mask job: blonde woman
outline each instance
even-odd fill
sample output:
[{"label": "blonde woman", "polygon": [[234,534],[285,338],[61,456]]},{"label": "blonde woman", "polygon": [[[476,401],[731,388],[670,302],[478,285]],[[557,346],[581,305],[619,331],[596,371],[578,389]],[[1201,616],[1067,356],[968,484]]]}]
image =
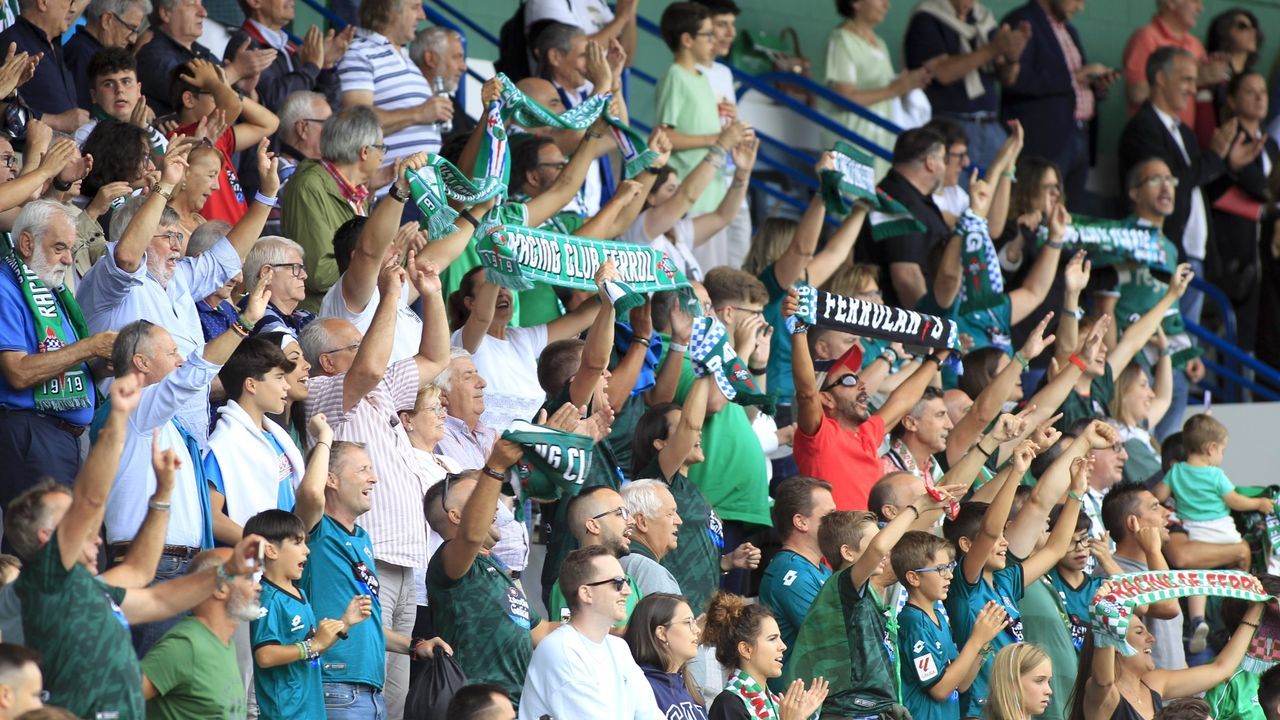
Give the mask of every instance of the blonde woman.
[{"label": "blonde woman", "polygon": [[1168,342],[1161,328],[1151,340],[1161,355],[1154,369],[1154,385],[1147,370],[1137,363],[1129,363],[1115,380],[1115,393],[1108,410],[1119,426],[1119,438],[1123,442],[1128,458],[1124,465],[1123,478],[1125,482],[1145,482],[1161,470],[1162,465],[1159,447],[1151,432],[1159,423],[1171,406],[1173,391],[1173,372],[1170,355],[1165,352]]}]

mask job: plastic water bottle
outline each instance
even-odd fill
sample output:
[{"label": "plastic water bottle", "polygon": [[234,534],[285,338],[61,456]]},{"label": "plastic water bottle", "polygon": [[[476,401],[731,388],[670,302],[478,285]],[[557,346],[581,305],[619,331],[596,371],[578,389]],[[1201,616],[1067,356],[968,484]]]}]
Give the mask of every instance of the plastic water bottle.
[{"label": "plastic water bottle", "polygon": [[[434,79],[434,91],[436,95],[447,97],[451,97],[450,93],[446,90],[444,77],[437,75]],[[452,131],[453,126],[452,119],[438,121],[435,124],[436,130],[442,135],[446,134]]]}]

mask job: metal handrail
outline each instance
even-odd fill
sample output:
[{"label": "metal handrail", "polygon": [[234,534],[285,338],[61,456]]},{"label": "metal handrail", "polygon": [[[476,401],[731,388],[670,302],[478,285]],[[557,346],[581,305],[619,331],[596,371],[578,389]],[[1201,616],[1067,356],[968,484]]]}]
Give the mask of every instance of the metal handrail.
[{"label": "metal handrail", "polygon": [[[1224,366],[1210,360],[1203,360],[1205,367],[1220,377],[1235,383],[1250,390],[1257,395],[1272,401],[1280,400],[1280,393],[1257,383],[1235,372]],[[1232,401],[1239,401],[1238,396]]]},{"label": "metal handrail", "polygon": [[1216,349],[1238,365],[1249,368],[1257,375],[1275,386],[1280,387],[1280,371],[1255,358],[1235,345],[1223,339],[1196,323],[1187,320],[1186,324],[1188,331],[1203,343]]},{"label": "metal handrail", "polygon": [[887,119],[839,94],[827,87],[803,75],[781,71],[772,71],[755,76],[759,81],[784,83],[798,86],[831,103],[840,109],[851,112],[866,120],[875,124],[896,135],[902,133],[904,129]]}]

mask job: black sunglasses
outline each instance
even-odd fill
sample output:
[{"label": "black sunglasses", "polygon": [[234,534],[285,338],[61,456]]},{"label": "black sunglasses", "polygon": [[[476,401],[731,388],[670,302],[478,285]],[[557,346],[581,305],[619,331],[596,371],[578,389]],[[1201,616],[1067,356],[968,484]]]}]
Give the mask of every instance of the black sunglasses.
[{"label": "black sunglasses", "polygon": [[584,583],[585,586],[590,587],[606,585],[612,583],[616,592],[621,592],[624,586],[630,587],[631,583],[631,578],[624,576],[621,576],[590,583]]},{"label": "black sunglasses", "polygon": [[821,390],[825,392],[840,386],[851,388],[858,387],[859,379],[856,373],[847,373],[828,384]]}]

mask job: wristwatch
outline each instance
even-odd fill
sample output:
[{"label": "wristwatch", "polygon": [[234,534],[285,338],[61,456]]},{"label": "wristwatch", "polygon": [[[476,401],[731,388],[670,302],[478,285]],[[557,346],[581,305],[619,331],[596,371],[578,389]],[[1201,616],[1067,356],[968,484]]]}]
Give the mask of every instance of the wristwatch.
[{"label": "wristwatch", "polygon": [[398,183],[393,181],[387,194],[394,200],[401,203],[405,203],[411,199],[411,194],[403,194]]}]

